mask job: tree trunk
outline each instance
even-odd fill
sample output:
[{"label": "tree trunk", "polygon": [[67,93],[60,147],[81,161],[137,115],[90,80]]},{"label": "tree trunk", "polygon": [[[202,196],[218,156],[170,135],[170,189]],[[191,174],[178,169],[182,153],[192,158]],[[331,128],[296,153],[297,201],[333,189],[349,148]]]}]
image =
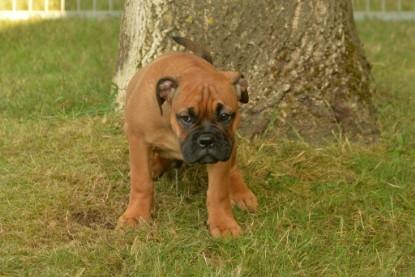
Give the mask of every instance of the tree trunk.
[{"label": "tree trunk", "polygon": [[372,94],[370,67],[364,55],[357,33],[353,18],[351,0],[330,1],[326,0],[260,0],[256,1],[218,0],[200,1],[126,0],[121,29],[118,61],[114,81],[119,87],[118,103],[122,108],[126,85],[135,71],[161,54],[167,52],[180,50],[169,37],[173,35],[184,36],[204,44],[210,48],[216,66],[220,69],[237,70],[243,73],[248,81],[251,102],[242,107],[242,120],[239,133],[248,136],[262,132],[267,128],[289,136],[300,135],[305,138],[318,141],[339,132],[372,139],[377,134],[376,111],[372,103]]}]

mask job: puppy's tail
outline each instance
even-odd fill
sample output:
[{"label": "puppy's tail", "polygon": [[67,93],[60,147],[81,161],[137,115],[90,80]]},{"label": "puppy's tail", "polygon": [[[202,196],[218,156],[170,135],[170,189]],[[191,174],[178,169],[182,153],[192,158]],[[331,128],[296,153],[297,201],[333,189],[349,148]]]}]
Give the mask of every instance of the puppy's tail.
[{"label": "puppy's tail", "polygon": [[204,59],[213,65],[213,61],[210,53],[208,49],[202,45],[201,45],[186,38],[177,36],[173,36],[172,39],[177,43],[192,51],[198,55],[200,57]]}]

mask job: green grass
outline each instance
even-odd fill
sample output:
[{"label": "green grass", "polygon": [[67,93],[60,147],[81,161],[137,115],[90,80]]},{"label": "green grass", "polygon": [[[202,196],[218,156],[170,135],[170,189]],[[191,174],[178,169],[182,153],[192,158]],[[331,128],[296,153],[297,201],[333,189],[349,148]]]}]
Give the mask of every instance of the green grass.
[{"label": "green grass", "polygon": [[0,188],[0,276],[304,276],[409,276],[415,271],[415,142],[414,50],[415,42],[415,25],[408,23],[361,22],[357,25],[377,83],[382,138],[373,146],[355,144],[342,140],[323,147],[316,147],[302,143],[258,138],[253,143],[240,139],[239,160],[247,182],[259,198],[260,208],[256,215],[235,210],[235,214],[245,233],[237,240],[215,240],[209,236],[206,226],[205,192],[207,185],[204,167],[200,166],[180,169],[179,191],[175,189],[174,171],[170,171],[156,184],[155,221],[142,230],[114,230],[117,219],[127,205],[129,188],[127,143],[122,132],[122,116],[111,112],[113,100],[111,78],[115,64],[119,25],[119,18],[96,21],[74,19],[28,23],[1,23],[0,28]]},{"label": "green grass", "polygon": [[53,116],[73,114],[78,115],[84,113],[99,113],[111,110],[111,96],[110,77],[114,68],[114,60],[116,56],[117,37],[117,19],[95,22],[83,20],[77,21],[58,21],[52,24],[48,22],[41,22],[17,25],[11,23],[2,25],[0,51],[2,55],[0,74],[3,98],[0,104],[0,114],[7,117],[36,118],[43,116]]}]

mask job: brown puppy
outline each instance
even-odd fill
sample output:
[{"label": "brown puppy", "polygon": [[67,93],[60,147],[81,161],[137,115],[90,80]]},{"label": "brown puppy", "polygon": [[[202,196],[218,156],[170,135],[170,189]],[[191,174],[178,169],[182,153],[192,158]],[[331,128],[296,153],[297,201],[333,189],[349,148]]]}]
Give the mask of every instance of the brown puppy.
[{"label": "brown puppy", "polygon": [[239,208],[254,211],[258,204],[255,196],[245,184],[236,161],[236,145],[234,135],[240,120],[238,102],[248,103],[247,85],[242,75],[233,71],[218,71],[211,63],[211,58],[208,52],[197,44],[187,39],[175,37],[175,41],[200,55],[204,59],[190,54],[176,53],[165,54],[140,70],[132,79],[127,89],[125,112],[125,132],[129,142],[131,177],[131,186],[129,204],[119,221],[119,226],[137,226],[142,221],[150,221],[153,198],[153,188],[152,179],[160,175],[173,160],[183,160],[189,163],[198,163],[207,164],[208,178],[207,204],[210,233],[213,237],[238,236],[242,231],[234,218],[231,207],[231,202],[235,203]]}]

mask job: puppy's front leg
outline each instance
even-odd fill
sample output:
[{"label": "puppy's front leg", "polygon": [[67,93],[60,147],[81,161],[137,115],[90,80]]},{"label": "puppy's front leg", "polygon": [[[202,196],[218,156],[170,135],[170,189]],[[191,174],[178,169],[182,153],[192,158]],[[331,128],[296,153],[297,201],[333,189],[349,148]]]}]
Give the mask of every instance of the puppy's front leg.
[{"label": "puppy's front leg", "polygon": [[149,221],[151,218],[151,211],[153,203],[153,188],[151,172],[151,164],[154,154],[150,147],[146,144],[142,138],[126,128],[126,133],[129,144],[130,166],[131,183],[129,203],[127,208],[123,215],[119,218],[118,226],[134,226],[139,225],[141,221]]},{"label": "puppy's front leg", "polygon": [[211,236],[222,238],[228,236],[236,237],[240,235],[242,231],[240,227],[237,223],[233,215],[232,210],[230,196],[230,177],[231,161],[227,161],[225,162],[219,162],[214,164],[210,164],[207,166],[209,182],[208,186],[207,197],[208,223],[210,230]]}]

